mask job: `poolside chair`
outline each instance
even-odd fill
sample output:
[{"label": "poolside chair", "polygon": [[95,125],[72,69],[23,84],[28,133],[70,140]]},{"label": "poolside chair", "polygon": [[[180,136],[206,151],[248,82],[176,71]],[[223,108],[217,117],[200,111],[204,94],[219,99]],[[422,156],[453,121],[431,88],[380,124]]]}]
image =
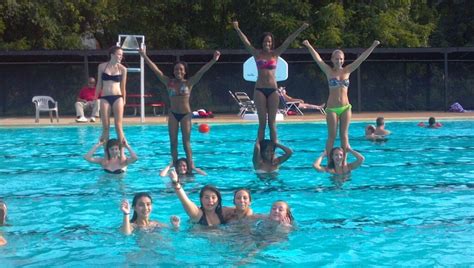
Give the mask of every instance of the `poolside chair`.
[{"label": "poolside chair", "polygon": [[[39,123],[40,112],[45,111],[49,112],[51,124],[53,121],[53,110],[56,114],[57,123],[58,121],[59,123],[58,108],[58,102],[53,99],[52,97],[46,96],[34,96],[32,100],[34,104],[36,109],[36,113],[35,122]],[[50,105],[51,102],[53,105],[51,108]]]},{"label": "poolside chair", "polygon": [[238,103],[240,110],[238,114],[238,115],[242,117],[248,112],[252,113],[256,113],[256,107],[254,101],[250,99],[248,95],[244,92],[237,92],[233,93],[233,92],[229,90],[230,95],[232,96],[234,100]]}]

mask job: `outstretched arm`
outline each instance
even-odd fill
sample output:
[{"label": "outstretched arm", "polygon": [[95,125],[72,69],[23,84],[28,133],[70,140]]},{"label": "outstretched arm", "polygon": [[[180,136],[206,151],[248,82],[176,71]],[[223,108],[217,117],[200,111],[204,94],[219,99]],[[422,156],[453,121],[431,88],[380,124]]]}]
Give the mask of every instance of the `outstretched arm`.
[{"label": "outstretched arm", "polygon": [[275,144],[276,148],[279,148],[283,150],[284,152],[284,154],[276,159],[277,161],[277,163],[275,163],[279,165],[281,164],[288,160],[292,155],[293,151],[290,148],[283,145],[279,143],[277,143]]},{"label": "outstretched arm", "polygon": [[296,38],[299,34],[307,28],[309,27],[309,24],[307,23],[303,23],[302,26],[301,26],[285,40],[281,46],[274,50],[275,57],[276,56],[280,56]]},{"label": "outstretched arm", "polygon": [[214,53],[213,58],[207,63],[193,76],[189,79],[189,86],[193,86],[199,82],[205,72],[209,70],[218,60],[220,56],[220,52],[216,50]]},{"label": "outstretched arm", "polygon": [[201,175],[206,176],[207,176],[207,173],[201,169],[196,167],[195,167],[193,168],[192,169],[192,170]]},{"label": "outstretched arm", "polygon": [[309,42],[308,40],[304,40],[303,43],[303,45],[307,47],[311,55],[322,71],[327,75],[329,75],[331,71],[331,67],[323,61],[319,54],[313,47]]},{"label": "outstretched arm", "polygon": [[347,149],[348,153],[349,152],[356,157],[356,161],[349,164],[348,163],[348,167],[351,169],[349,170],[353,170],[357,168],[363,163],[365,159],[363,155],[349,147]]},{"label": "outstretched arm", "polygon": [[196,205],[196,204],[189,199],[184,190],[179,182],[177,173],[173,170],[171,170],[169,174],[170,179],[173,185],[173,187],[186,212],[191,219],[195,222],[199,221],[200,217],[202,216],[202,212]]},{"label": "outstretched arm", "polygon": [[152,71],[156,74],[158,78],[163,84],[167,85],[169,80],[169,78],[163,74],[163,72],[158,68],[156,64],[153,63],[146,53],[146,48],[144,48],[139,50],[140,55],[144,58],[145,61]]},{"label": "outstretched arm", "polygon": [[97,158],[93,157],[94,153],[96,152],[99,147],[103,145],[103,142],[99,141],[98,143],[94,145],[86,155],[84,155],[84,159],[89,162],[92,163],[101,164],[103,160],[103,158]]},{"label": "outstretched arm", "polygon": [[375,40],[371,46],[365,51],[353,62],[346,67],[344,68],[350,73],[356,70],[360,65],[363,61],[365,61],[372,52],[380,43],[378,40]]},{"label": "outstretched arm", "polygon": [[232,23],[234,28],[236,31],[239,37],[243,43],[246,49],[252,56],[256,57],[258,54],[258,50],[252,46],[250,42],[244,33],[240,30],[239,26],[238,21],[233,21]]},{"label": "outstretched arm", "polygon": [[319,172],[325,172],[327,171],[326,168],[321,166],[322,161],[325,156],[327,155],[325,149],[320,155],[314,162],[313,164],[313,168],[315,169]]}]

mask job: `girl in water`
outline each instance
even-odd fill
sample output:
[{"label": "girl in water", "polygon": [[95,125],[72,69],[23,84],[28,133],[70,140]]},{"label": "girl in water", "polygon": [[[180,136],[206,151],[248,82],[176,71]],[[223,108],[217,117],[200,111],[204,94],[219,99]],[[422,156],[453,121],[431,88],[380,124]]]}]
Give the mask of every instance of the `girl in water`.
[{"label": "girl in water", "polygon": [[[284,145],[265,139],[260,141],[257,140],[254,147],[253,158],[253,165],[256,172],[260,174],[265,173],[269,173],[278,172],[279,166],[290,158],[292,154],[292,150]],[[278,157],[275,157],[275,152],[276,148],[281,148],[284,152],[284,154]]]},{"label": "girl in water", "polygon": [[[130,212],[130,208],[128,200],[123,200],[120,208],[123,213],[123,222],[121,230],[124,234],[129,235],[135,230],[133,229],[152,230],[158,228],[169,227],[165,224],[161,223],[157,221],[150,220],[150,216],[152,211],[152,199],[150,195],[146,192],[136,193],[132,202],[132,208],[134,212],[132,217],[133,218],[129,219]],[[170,222],[174,228],[179,228],[180,224],[180,218],[176,216],[171,216]]]},{"label": "girl in water", "polygon": [[352,113],[351,110],[352,106],[349,102],[348,96],[349,78],[350,74],[358,68],[363,61],[365,61],[375,48],[381,43],[377,40],[353,62],[343,67],[344,61],[344,53],[340,50],[333,50],[331,57],[331,61],[334,67],[331,67],[323,61],[319,54],[311,45],[308,40],[304,40],[303,45],[307,47],[313,58],[321,69],[326,75],[329,87],[329,94],[326,111],[326,116],[328,131],[328,138],[326,144],[326,152],[330,152],[332,150],[337,134],[338,121],[340,121],[339,132],[341,143],[341,147],[346,149],[350,147],[349,143],[348,132],[350,122]]},{"label": "girl in water", "polygon": [[277,84],[275,72],[276,70],[278,58],[296,38],[305,29],[309,26],[306,22],[296,31],[287,38],[280,47],[274,49],[274,45],[275,41],[272,34],[268,32],[263,33],[262,37],[259,43],[261,45],[261,49],[257,49],[253,47],[248,39],[240,29],[238,21],[234,21],[233,26],[248,52],[254,57],[257,65],[258,72],[258,76],[255,87],[254,94],[254,101],[256,105],[258,115],[259,123],[257,139],[260,141],[264,139],[266,123],[268,118],[268,124],[270,132],[270,139],[276,143],[278,142],[276,128],[276,116],[279,104],[279,96],[277,92]]},{"label": "girl in water", "polygon": [[191,125],[192,111],[190,105],[190,97],[193,86],[199,82],[204,73],[210,69],[218,60],[220,56],[220,51],[214,51],[213,59],[204,65],[195,75],[188,79],[186,78],[188,71],[188,65],[184,62],[176,62],[174,66],[174,78],[171,78],[163,74],[163,73],[151,60],[146,54],[146,52],[143,48],[140,53],[145,60],[147,64],[157,76],[160,81],[166,86],[170,101],[170,110],[168,120],[168,127],[170,142],[170,149],[173,163],[178,160],[178,133],[180,126],[182,135],[184,150],[186,154],[187,164],[188,169],[186,173],[191,174],[195,167],[192,156],[192,152],[190,140],[191,131],[192,123]]},{"label": "girl in water", "polygon": [[[115,128],[119,142],[123,144],[125,139],[122,124],[124,108],[126,97],[127,68],[122,65],[121,62],[123,58],[123,50],[117,46],[112,46],[109,51],[109,61],[104,63],[99,64],[98,69],[98,81],[97,81],[95,98],[100,100],[100,112],[103,130],[100,140],[105,144],[109,138],[110,122],[110,118],[111,111],[113,111]],[[101,98],[97,98],[100,94]]]},{"label": "girl in water", "polygon": [[312,166],[319,172],[327,172],[332,174],[343,175],[350,173],[353,170],[359,167],[363,163],[365,159],[363,155],[352,149],[348,147],[347,151],[351,153],[355,158],[356,156],[356,161],[348,164],[346,162],[346,154],[344,149],[340,147],[334,147],[331,151],[328,157],[328,162],[327,167],[321,166],[322,159],[328,155],[324,150],[319,157],[315,161]]},{"label": "girl in water", "polygon": [[[170,168],[174,168],[179,178],[180,177],[185,176],[189,176],[188,167],[188,162],[186,158],[179,158],[177,161],[173,162],[173,161],[159,172],[161,177],[165,177],[169,175]],[[194,168],[195,172],[201,175],[207,176],[208,175],[204,171],[199,168]]]},{"label": "girl in water", "polygon": [[[91,163],[93,163],[101,165],[105,172],[112,174],[121,174],[125,172],[128,165],[133,163],[138,160],[137,156],[129,145],[127,141],[122,144],[116,139],[111,139],[107,141],[106,150],[106,158],[97,158],[93,156],[99,147],[103,145],[103,141],[100,141],[92,147],[90,151],[84,156],[84,159]],[[128,150],[130,154],[130,158],[126,157],[123,147],[124,147]]]}]

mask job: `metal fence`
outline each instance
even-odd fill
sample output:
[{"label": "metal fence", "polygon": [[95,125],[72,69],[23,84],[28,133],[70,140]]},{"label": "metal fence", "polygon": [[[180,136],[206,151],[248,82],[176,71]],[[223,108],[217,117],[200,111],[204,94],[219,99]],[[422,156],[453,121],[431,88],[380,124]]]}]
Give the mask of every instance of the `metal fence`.
[{"label": "metal fence", "polygon": [[[373,111],[406,111],[423,110],[446,111],[451,103],[458,102],[466,108],[474,109],[474,75],[471,71],[474,64],[474,48],[427,48],[399,49],[377,48],[369,58],[350,78],[349,96],[354,112]],[[34,109],[31,99],[36,95],[49,95],[58,101],[61,115],[74,115],[74,103],[80,88],[86,83],[88,75],[96,77],[98,64],[107,60],[107,50],[82,50],[80,51],[54,51],[0,52],[0,116],[20,116],[33,115]],[[191,98],[191,105],[193,109],[205,108],[214,112],[236,112],[238,107],[227,91],[245,91],[252,97],[254,83],[242,80],[242,64],[250,56],[245,50],[222,50],[222,58],[203,77],[193,90]],[[314,62],[306,49],[289,49],[282,57],[286,59],[289,65],[289,79],[278,84],[286,87],[289,95],[299,98],[311,103],[325,102],[329,92],[325,76]],[[172,65],[177,59],[187,61],[190,67],[189,75],[193,75],[201,66],[212,58],[213,51],[183,50],[170,50],[168,51],[148,51],[149,56],[168,76],[172,76]],[[158,99],[169,103],[165,88],[147,66],[145,72],[145,91],[158,95]],[[139,94],[139,75],[132,73],[128,75],[127,92]],[[345,49],[347,64],[355,59],[364,49]],[[138,66],[139,57],[126,55],[125,64],[131,67]],[[324,60],[329,61],[332,50],[324,49],[319,51]]]}]

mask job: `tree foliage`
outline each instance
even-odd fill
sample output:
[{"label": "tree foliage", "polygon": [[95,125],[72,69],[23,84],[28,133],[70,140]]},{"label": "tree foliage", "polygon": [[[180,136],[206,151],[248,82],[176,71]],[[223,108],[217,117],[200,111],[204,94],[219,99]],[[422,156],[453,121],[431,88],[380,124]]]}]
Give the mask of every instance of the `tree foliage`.
[{"label": "tree foliage", "polygon": [[[298,38],[306,38],[319,47],[366,47],[375,39],[379,39],[385,47],[474,46],[474,1],[460,0],[442,1],[414,0],[367,0],[363,1],[325,0],[318,1],[300,0],[119,0],[45,0],[41,1],[19,0],[1,0],[0,5],[0,50],[60,49],[82,49],[81,36],[90,32],[104,48],[116,43],[117,34],[142,34],[146,36],[148,47],[155,49],[190,49],[243,48],[241,43],[231,26],[232,20],[237,19],[240,23],[242,29],[254,43],[262,32],[271,31],[280,42],[307,20],[312,26]],[[294,42],[292,46],[299,47],[299,42]]]}]

